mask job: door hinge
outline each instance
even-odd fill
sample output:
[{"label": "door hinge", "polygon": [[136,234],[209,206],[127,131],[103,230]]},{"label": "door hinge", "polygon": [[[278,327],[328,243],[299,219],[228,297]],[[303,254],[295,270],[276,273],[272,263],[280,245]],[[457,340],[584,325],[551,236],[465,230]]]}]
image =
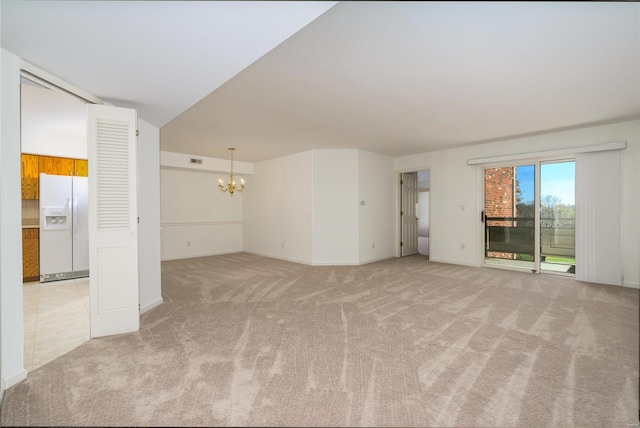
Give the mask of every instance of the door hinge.
[{"label": "door hinge", "polygon": [[139,130],[136,130],[136,136],[139,136]]},{"label": "door hinge", "polygon": [[402,247],[403,246],[403,242],[400,242],[400,246]]},{"label": "door hinge", "polygon": [[400,212],[401,217],[402,216],[404,215],[402,209]]},{"label": "door hinge", "polygon": [[402,181],[401,179],[400,184],[403,185],[403,180]]},{"label": "door hinge", "polygon": [[137,218],[137,222],[139,225],[140,220],[138,216]]}]

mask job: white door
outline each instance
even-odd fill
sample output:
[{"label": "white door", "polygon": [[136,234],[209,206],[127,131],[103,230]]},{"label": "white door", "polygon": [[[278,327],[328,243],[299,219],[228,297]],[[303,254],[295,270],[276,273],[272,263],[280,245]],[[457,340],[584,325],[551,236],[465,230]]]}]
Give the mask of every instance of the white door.
[{"label": "white door", "polygon": [[416,173],[401,173],[401,232],[402,237],[401,246],[401,255],[406,256],[418,253],[418,219],[416,213],[418,191],[417,187],[418,181]]},{"label": "white door", "polygon": [[75,176],[72,178],[73,188],[73,197],[72,201],[73,219],[73,271],[78,272],[89,271],[89,249],[88,226],[88,177]]},{"label": "white door", "polygon": [[137,208],[136,129],[137,119],[135,110],[101,105],[88,105],[88,159],[90,168],[88,197],[89,217],[89,238],[91,325],[91,338],[139,330],[137,233]]}]

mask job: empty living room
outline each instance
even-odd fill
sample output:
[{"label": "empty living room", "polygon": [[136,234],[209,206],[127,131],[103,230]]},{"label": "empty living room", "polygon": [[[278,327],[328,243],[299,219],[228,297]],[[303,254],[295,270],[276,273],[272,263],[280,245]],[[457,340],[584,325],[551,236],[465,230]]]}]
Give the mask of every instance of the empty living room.
[{"label": "empty living room", "polygon": [[[640,286],[640,4],[635,2],[534,2],[160,1],[126,2],[0,1],[1,44],[0,109],[0,426],[229,426],[452,427],[485,426],[623,427],[639,425]],[[43,176],[68,174],[28,167],[25,158],[48,159],[54,151],[87,164],[88,278],[70,283],[67,272],[52,275],[24,267],[36,252],[41,266],[55,256],[36,251],[50,232],[74,236],[77,199],[52,206],[36,193]],[[76,103],[73,115],[53,99]],[[52,344],[46,358],[34,356],[46,343]]]}]

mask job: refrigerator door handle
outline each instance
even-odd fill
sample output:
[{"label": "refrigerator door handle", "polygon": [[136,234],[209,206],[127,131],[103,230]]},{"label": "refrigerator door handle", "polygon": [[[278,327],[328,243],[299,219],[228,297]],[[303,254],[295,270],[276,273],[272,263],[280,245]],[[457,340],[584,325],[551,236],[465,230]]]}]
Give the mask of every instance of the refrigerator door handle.
[{"label": "refrigerator door handle", "polygon": [[72,216],[72,221],[73,237],[77,236],[77,208],[77,199],[74,197],[71,198],[72,202],[73,211]]},{"label": "refrigerator door handle", "polygon": [[71,236],[75,235],[74,234],[73,227],[72,215],[73,213],[73,206],[72,197],[68,197],[70,198],[67,198],[67,222],[71,221],[71,224],[67,223],[68,225],[68,229]]}]

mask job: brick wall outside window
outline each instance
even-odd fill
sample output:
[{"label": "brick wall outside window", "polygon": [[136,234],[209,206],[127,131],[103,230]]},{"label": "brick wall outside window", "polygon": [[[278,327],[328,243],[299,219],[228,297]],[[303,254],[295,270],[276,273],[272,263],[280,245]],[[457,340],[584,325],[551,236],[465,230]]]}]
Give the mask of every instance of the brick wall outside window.
[{"label": "brick wall outside window", "polygon": [[[515,185],[514,181],[515,177],[515,167],[503,167],[501,168],[491,168],[485,170],[485,212],[487,217],[515,217],[515,196],[514,191]],[[515,254],[509,253],[488,252],[488,257],[506,258],[511,259],[515,258]],[[495,221],[490,224],[493,226],[512,226],[512,222],[508,221]]]}]

